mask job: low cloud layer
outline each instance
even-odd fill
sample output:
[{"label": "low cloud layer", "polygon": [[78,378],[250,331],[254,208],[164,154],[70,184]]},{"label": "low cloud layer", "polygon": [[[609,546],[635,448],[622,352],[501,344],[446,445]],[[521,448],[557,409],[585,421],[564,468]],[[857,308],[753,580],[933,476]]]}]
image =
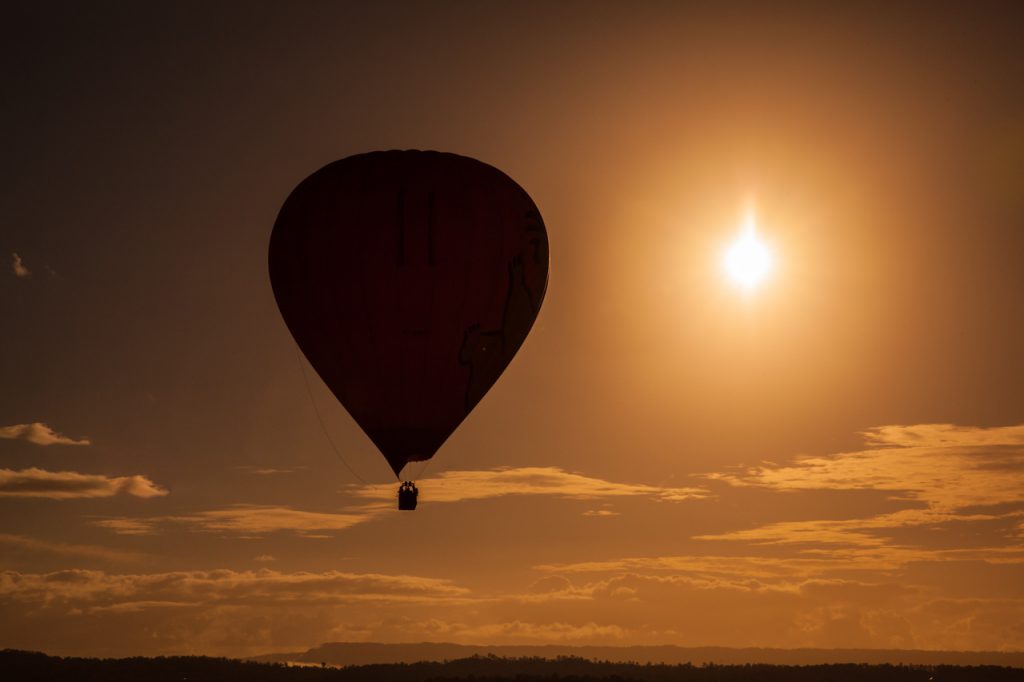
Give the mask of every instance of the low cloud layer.
[{"label": "low cloud layer", "polygon": [[470,644],[542,644],[561,643],[626,645],[668,643],[695,646],[729,643],[769,647],[873,647],[971,649],[1015,649],[1024,644],[1024,599],[967,598],[930,593],[892,580],[778,578],[770,581],[672,574],[654,575],[631,571],[580,581],[556,573],[512,593],[480,593],[439,577],[329,571],[320,572],[238,571],[224,569],[128,575],[79,570],[34,574],[9,571],[0,573],[0,637],[11,646],[45,646],[48,637],[61,646],[49,648],[56,653],[208,653],[236,655],[305,648],[327,641],[368,641],[391,642],[448,641]]},{"label": "low cloud layer", "polygon": [[166,495],[167,491],[144,476],[139,475],[114,477],[65,471],[53,472],[37,468],[30,468],[21,470],[0,469],[0,497],[44,498],[55,499],[100,498],[122,494],[143,498],[148,498]]},{"label": "low cloud layer", "polygon": [[102,655],[177,653],[208,653],[243,655],[285,649],[305,648],[330,638],[347,622],[409,611],[425,613],[465,601],[469,591],[447,580],[420,576],[332,571],[301,572],[213,570],[134,574],[121,574],[76,569],[42,573],[0,572],[0,638],[7,646],[45,649],[54,653],[89,652]]},{"label": "low cloud layer", "polygon": [[85,446],[92,444],[88,438],[82,438],[78,440],[61,435],[44,423],[35,422],[30,424],[22,424],[0,427],[0,439],[10,439],[23,440],[40,446],[59,445]]}]

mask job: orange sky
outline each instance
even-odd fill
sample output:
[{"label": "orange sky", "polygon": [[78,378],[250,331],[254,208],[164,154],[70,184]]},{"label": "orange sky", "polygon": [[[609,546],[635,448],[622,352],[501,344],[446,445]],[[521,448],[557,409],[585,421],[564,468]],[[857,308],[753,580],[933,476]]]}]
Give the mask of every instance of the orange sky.
[{"label": "orange sky", "polygon": [[[405,3],[367,10],[362,3],[122,6],[11,10],[1,48],[5,70],[0,271],[0,645],[63,654],[257,653],[305,648],[327,641],[630,644],[1024,650],[1024,157],[1024,33],[1009,4],[979,10],[743,5],[685,8],[676,3]],[[439,149],[471,156],[504,170],[529,192],[545,217],[551,248],[550,286],[536,326],[507,372],[419,477],[422,505],[413,515],[393,511],[394,482],[383,459],[316,378],[310,387],[331,437],[364,484],[337,459],[317,422],[292,340],[276,309],[265,267],[268,236],[282,201],[302,178],[334,158],[390,147]],[[779,260],[766,285],[746,297],[722,278],[719,259],[750,204]]]}]

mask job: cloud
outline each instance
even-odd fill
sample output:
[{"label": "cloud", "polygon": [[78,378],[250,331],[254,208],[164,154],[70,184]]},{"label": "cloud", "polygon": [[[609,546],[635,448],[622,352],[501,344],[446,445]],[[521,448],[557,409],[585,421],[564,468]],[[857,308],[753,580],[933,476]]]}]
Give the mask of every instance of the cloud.
[{"label": "cloud", "polygon": [[115,614],[138,613],[158,609],[192,607],[196,605],[194,602],[184,602],[149,600],[140,600],[142,601],[124,602],[101,606],[88,607],[85,611],[78,609],[73,611],[74,615],[79,615],[84,612],[91,614],[102,614],[104,613]]},{"label": "cloud", "polygon": [[[586,500],[643,496],[665,501],[675,502],[707,497],[711,494],[704,488],[674,488],[632,483],[619,483],[568,472],[558,467],[522,467],[485,470],[453,471],[443,473],[422,483],[420,501],[434,503],[447,503],[512,496],[553,496],[567,499]],[[391,502],[395,495],[395,486],[391,484],[365,486],[353,492],[358,497]]]},{"label": "cloud", "polygon": [[242,656],[273,651],[304,649],[335,638],[334,632],[383,618],[392,621],[401,614],[414,614],[418,621],[426,621],[440,609],[458,608],[469,600],[469,591],[447,579],[401,574],[359,573],[335,571],[303,572],[213,570],[126,574],[77,569],[41,573],[0,572],[0,640],[12,648],[43,648],[56,653],[92,653],[98,655],[218,654]]},{"label": "cloud", "polygon": [[12,253],[12,268],[16,277],[23,278],[30,276],[31,274],[30,270],[26,267],[18,253]]},{"label": "cloud", "polygon": [[64,445],[91,445],[90,439],[84,438],[77,440],[63,436],[55,432],[46,424],[39,422],[28,424],[22,424],[0,427],[0,439],[14,439],[23,440],[37,445],[46,446],[57,444]]},{"label": "cloud", "polygon": [[957,426],[950,424],[922,424],[920,425],[887,425],[872,428],[862,433],[868,445],[910,447],[1000,446],[1011,445],[1024,445],[1024,425],[985,428]]},{"label": "cloud", "polygon": [[[912,509],[864,518],[843,520],[821,519],[779,522],[748,529],[728,531],[722,533],[698,535],[694,539],[707,540],[747,541],[763,544],[796,544],[845,545],[882,550],[889,552],[906,548],[893,545],[893,537],[896,533],[918,530],[919,543],[942,531],[949,532],[958,524],[973,524],[979,527],[974,532],[976,536],[1004,544],[1011,539],[1010,529],[1024,513],[1020,510],[1002,514],[970,514],[940,513],[933,509]],[[996,553],[1004,549],[999,544],[987,547],[989,553]]]},{"label": "cloud", "polygon": [[238,505],[230,508],[165,518],[172,522],[190,525],[203,530],[238,532],[249,534],[258,534],[286,530],[301,532],[333,530],[342,530],[367,520],[363,514],[329,513],[302,511],[286,507],[251,505]]},{"label": "cloud", "polygon": [[136,497],[147,498],[166,495],[168,492],[144,476],[139,475],[118,477],[111,477],[66,471],[60,472],[53,472],[35,468],[19,470],[0,469],[0,497],[29,497],[55,499],[92,498],[110,497],[122,493]]},{"label": "cloud", "polygon": [[66,607],[109,607],[120,604],[156,603],[201,604],[210,607],[220,604],[245,605],[262,605],[275,602],[292,605],[309,604],[343,604],[359,602],[407,602],[461,599],[469,592],[447,580],[416,576],[332,571],[287,573],[265,569],[254,571],[236,571],[225,569],[205,571],[186,571],[151,574],[113,574],[100,571],[72,569],[42,574],[30,574],[11,571],[0,572],[0,599],[23,603],[56,604]]},{"label": "cloud", "polygon": [[20,535],[0,533],[0,544],[9,547],[8,553],[19,550],[34,553],[40,553],[117,562],[132,562],[139,561],[144,557],[140,553],[90,545],[49,542]]},{"label": "cloud", "polygon": [[262,562],[260,563],[272,562],[276,561],[276,557],[272,555],[266,554],[262,554],[254,557],[253,561]]},{"label": "cloud", "polygon": [[632,557],[609,560],[537,565],[535,569],[555,574],[570,573],[613,573],[642,571],[646,572],[683,574],[709,578],[714,577],[747,580],[755,578],[760,580],[791,579],[795,576],[809,576],[822,574],[834,570],[836,563],[827,558],[798,557],[794,558],[753,556],[689,555],[657,557]]},{"label": "cloud", "polygon": [[542,577],[534,582],[528,587],[528,592],[540,594],[563,593],[571,591],[573,586],[570,580],[564,576],[555,574]]},{"label": "cloud", "polygon": [[[307,538],[331,538],[324,531],[338,532],[378,518],[394,510],[396,486],[390,483],[353,487],[348,491],[360,502],[337,512],[314,512],[280,506],[241,504],[219,509],[172,516],[119,518],[98,520],[94,524],[122,534],[150,534],[174,527],[204,532],[228,533],[252,536],[284,531],[295,532]],[[452,503],[511,496],[552,496],[566,499],[585,500],[631,496],[645,496],[660,501],[675,502],[707,496],[708,491],[697,488],[670,488],[639,484],[617,483],[570,473],[554,467],[447,472],[420,482],[420,501],[432,504]],[[603,510],[584,514],[598,516],[616,515],[613,511]]]},{"label": "cloud", "polygon": [[613,574],[635,572],[650,575],[679,575],[704,580],[722,580],[738,583],[753,581],[760,583],[784,585],[803,580],[826,578],[860,576],[862,580],[887,578],[926,564],[936,566],[937,570],[944,571],[943,565],[960,569],[967,565],[996,567],[1003,566],[1008,570],[1017,571],[1024,569],[1024,547],[993,548],[989,547],[944,549],[940,550],[905,547],[830,547],[826,549],[798,549],[793,554],[768,556],[754,554],[732,555],[693,555],[634,557],[606,560],[535,565],[536,570],[560,577],[566,574]]},{"label": "cloud", "polygon": [[364,511],[353,513],[331,513],[304,511],[287,507],[256,505],[235,505],[228,508],[180,515],[142,518],[122,518],[95,520],[94,525],[110,529],[120,534],[138,535],[155,533],[164,528],[176,526],[198,531],[242,534],[249,536],[284,531],[291,531],[310,538],[329,538],[316,531],[340,531],[369,520],[371,513]]},{"label": "cloud", "polygon": [[628,632],[619,625],[590,622],[575,624],[557,621],[553,622],[538,623],[515,620],[472,627],[457,628],[456,633],[459,639],[467,643],[490,644],[496,641],[500,641],[506,644],[535,644],[586,643],[591,645],[610,644],[621,644]]},{"label": "cloud", "polygon": [[706,477],[740,487],[758,487],[781,492],[812,491],[887,491],[890,499],[903,502],[906,508],[894,512],[850,519],[806,519],[773,523],[753,528],[699,536],[703,539],[780,543],[847,544],[859,546],[892,546],[891,530],[914,528],[948,529],[957,524],[974,524],[978,529],[988,528],[996,548],[1012,541],[1008,529],[1018,524],[1024,513],[1024,425],[991,428],[959,427],[942,423],[912,426],[883,426],[865,432],[870,449],[819,457],[803,457],[788,465],[771,464],[750,468],[738,473],[713,473]]},{"label": "cloud", "polygon": [[148,519],[112,518],[93,521],[93,525],[111,530],[120,535],[147,535],[154,534],[156,524],[154,520]]},{"label": "cloud", "polygon": [[295,472],[306,469],[306,467],[276,468],[269,467],[263,468],[244,465],[236,467],[236,468],[252,475],[265,476],[294,473]]}]

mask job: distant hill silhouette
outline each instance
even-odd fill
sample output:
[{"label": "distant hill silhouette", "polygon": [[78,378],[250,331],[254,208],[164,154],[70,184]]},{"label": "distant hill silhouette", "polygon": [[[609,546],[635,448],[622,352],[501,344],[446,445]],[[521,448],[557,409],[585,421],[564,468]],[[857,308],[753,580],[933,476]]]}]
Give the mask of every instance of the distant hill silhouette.
[{"label": "distant hill silhouette", "polygon": [[988,682],[1020,682],[1024,677],[1024,669],[989,666],[915,666],[840,664],[804,666],[756,665],[711,665],[707,666],[596,662],[574,657],[556,659],[477,657],[446,662],[425,662],[410,664],[382,664],[341,668],[302,666],[202,657],[178,657],[99,659],[51,657],[40,653],[0,650],[0,670],[4,679],[16,682],[38,682],[87,680],[91,682],[168,682],[182,680],[193,682],[294,682],[321,681],[344,682],[510,682],[782,682]]},{"label": "distant hill silhouette", "polygon": [[684,647],[667,645],[616,647],[612,646],[518,645],[464,645],[448,643],[431,643],[395,644],[338,642],[323,644],[304,652],[270,654],[250,659],[268,662],[299,662],[346,666],[385,663],[411,663],[423,661],[447,661],[478,656],[495,656],[508,659],[575,657],[597,661],[676,664],[689,663],[741,664],[756,663],[783,665],[813,665],[841,663],[915,665],[992,665],[1024,668],[1024,652],[993,652],[863,649],[790,649],[703,647]]}]

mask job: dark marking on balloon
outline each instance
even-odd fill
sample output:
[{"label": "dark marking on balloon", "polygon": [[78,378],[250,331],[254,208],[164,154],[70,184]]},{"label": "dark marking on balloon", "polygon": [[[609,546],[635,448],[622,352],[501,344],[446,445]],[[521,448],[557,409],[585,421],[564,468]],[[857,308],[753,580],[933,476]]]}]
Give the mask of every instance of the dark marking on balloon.
[{"label": "dark marking on balloon", "polygon": [[533,293],[527,283],[522,254],[513,257],[508,267],[509,285],[502,321],[502,329],[503,337],[507,343],[512,330],[519,330],[526,321],[525,332],[516,333],[511,345],[516,351],[525,338],[538,312],[539,308]]},{"label": "dark marking on balloon", "polygon": [[538,265],[546,265],[548,257],[546,231],[543,220],[539,212],[535,210],[531,210],[526,213],[526,220],[525,231],[528,233],[536,233],[536,236],[532,236],[528,242],[533,248],[533,262]]},{"label": "dark marking on balloon", "polygon": [[459,364],[469,367],[469,379],[466,385],[465,396],[465,410],[470,412],[490,388],[489,376],[501,369],[504,353],[504,344],[501,330],[481,331],[477,323],[466,329],[462,345],[459,352]]},{"label": "dark marking on balloon", "polygon": [[522,255],[515,255],[508,265],[508,291],[505,302],[501,329],[481,331],[478,324],[471,325],[464,333],[463,342],[459,352],[459,363],[469,367],[470,376],[466,386],[465,401],[467,412],[473,408],[492,386],[486,378],[500,373],[508,364],[525,339],[526,333],[515,333],[526,319],[532,321],[536,317],[538,307],[526,280]]},{"label": "dark marking on balloon", "polygon": [[534,210],[529,210],[525,215],[526,219],[525,230],[532,232],[545,232],[543,220],[538,211]]}]

